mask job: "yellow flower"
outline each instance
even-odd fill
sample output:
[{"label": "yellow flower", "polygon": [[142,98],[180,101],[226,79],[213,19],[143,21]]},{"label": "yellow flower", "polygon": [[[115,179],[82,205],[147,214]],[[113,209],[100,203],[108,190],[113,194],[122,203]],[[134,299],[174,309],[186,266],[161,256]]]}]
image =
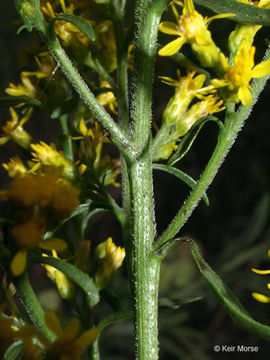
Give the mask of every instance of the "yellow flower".
[{"label": "yellow flower", "polygon": [[[253,298],[254,298],[258,301],[264,303],[270,303],[270,297],[269,297],[265,295],[254,292],[252,294]],[[270,274],[270,270],[260,270],[252,268],[251,270],[255,273],[257,274],[264,275],[268,275]],[[270,250],[268,250],[268,256],[270,259]],[[268,283],[267,286],[270,291],[270,283]]]},{"label": "yellow flower", "polygon": [[5,91],[8,95],[13,96],[26,96],[32,99],[36,99],[40,97],[39,80],[51,76],[51,75],[56,67],[55,61],[51,55],[47,52],[39,53],[39,57],[37,56],[34,57],[37,65],[38,65],[39,70],[30,72],[28,71],[23,71],[21,74],[21,84],[17,85],[10,83],[8,88]]},{"label": "yellow flower", "polygon": [[[80,326],[78,318],[73,318],[62,328],[60,321],[53,311],[45,311],[45,321],[47,326],[56,336],[56,340],[50,343],[47,339],[38,329],[31,325],[26,325],[19,330],[16,337],[23,340],[25,354],[27,359],[36,360],[81,360],[80,353],[91,345],[99,335],[99,329],[95,328],[87,330],[78,337],[77,336]],[[37,348],[36,341],[34,341],[34,337],[38,339],[39,348]]]},{"label": "yellow flower", "polygon": [[202,100],[193,105],[179,122],[179,124],[177,128],[178,134],[178,136],[182,136],[186,134],[196,121],[203,117],[207,116],[207,115],[219,112],[225,109],[225,108],[226,107],[222,106],[223,102],[217,95],[209,95]]},{"label": "yellow flower", "polygon": [[[73,297],[74,291],[74,287],[72,283],[66,275],[52,266],[45,264],[43,265],[46,270],[47,274],[47,275],[55,284],[60,294],[63,299],[70,299]],[[58,258],[56,250],[52,250],[52,254],[54,258]],[[43,254],[44,257],[48,256],[45,254]]]},{"label": "yellow flower", "polygon": [[254,65],[255,46],[250,47],[248,42],[245,42],[241,47],[239,51],[235,57],[234,64],[235,65],[229,66],[226,58],[221,55],[220,58],[221,63],[225,71],[224,79],[220,80],[218,79],[214,79],[210,82],[216,87],[225,87],[228,91],[230,100],[236,102],[241,101],[244,106],[248,106],[252,100],[252,95],[250,91],[252,88],[249,83],[252,78],[259,78],[264,76],[270,73],[270,60],[265,61],[255,66]]},{"label": "yellow flower", "polygon": [[26,174],[27,172],[27,170],[22,161],[18,156],[14,156],[14,157],[10,159],[9,163],[4,163],[2,164],[3,168],[7,171],[9,176],[11,177],[15,177],[17,175],[21,174]]},{"label": "yellow flower", "polygon": [[[76,46],[76,42],[78,41],[87,46],[91,42],[76,26],[71,23],[64,21],[59,20],[55,22],[54,28],[56,33],[60,38],[63,42],[64,46]],[[74,14],[75,8],[75,4],[71,4],[67,7],[64,0],[60,0],[61,10],[58,14],[55,11],[55,6],[48,2],[47,1],[45,5],[41,6],[43,13],[49,18],[53,18],[61,14]]]},{"label": "yellow flower", "polygon": [[26,96],[32,99],[37,99],[38,95],[38,87],[36,81],[35,83],[35,78],[34,80],[31,78],[37,74],[30,72],[22,72],[21,75],[21,84],[17,85],[13,83],[9,83],[9,86],[5,91],[8,95],[13,96]]},{"label": "yellow flower", "polygon": [[110,236],[106,241],[98,245],[95,251],[95,254],[98,259],[102,259],[102,263],[101,263],[95,276],[95,281],[97,285],[100,289],[104,288],[110,280],[113,274],[122,264],[125,257],[125,248],[117,247],[113,242],[112,238]]},{"label": "yellow flower", "polygon": [[[79,125],[78,131],[82,136],[73,137],[72,139],[77,140],[82,140],[80,148],[80,154],[83,159],[87,162],[92,161],[95,169],[98,169],[100,165],[102,149],[104,143],[109,143],[109,140],[104,134],[99,123],[96,121],[94,122],[94,126],[88,128],[85,123],[84,118],[81,118]],[[83,170],[85,171],[85,167]]]},{"label": "yellow flower", "polygon": [[78,338],[76,338],[79,330],[79,320],[76,318],[72,318],[63,329],[58,318],[52,311],[45,311],[45,319],[47,327],[56,334],[57,340],[50,344],[45,344],[46,354],[44,359],[74,360],[81,360],[80,354],[84,349],[88,347],[92,344],[99,334],[99,330],[95,328],[90,329],[81,334]]},{"label": "yellow flower", "polygon": [[58,167],[62,167],[62,172],[63,176],[69,179],[74,179],[76,172],[76,168],[74,164],[70,159],[66,158],[61,151],[57,151],[54,142],[49,145],[41,141],[40,144],[31,144],[31,148],[33,149],[32,156],[34,157],[33,161],[43,165]]},{"label": "yellow flower", "polygon": [[46,224],[45,219],[38,216],[34,216],[23,223],[22,223],[14,227],[12,231],[12,235],[17,245],[20,249],[15,255],[12,260],[10,266],[12,272],[14,276],[18,276],[22,274],[26,266],[27,260],[27,251],[37,246],[41,248],[46,250],[50,250],[55,249],[59,251],[65,250],[67,246],[65,242],[61,239],[53,238],[42,240],[41,238],[45,231]]},{"label": "yellow flower", "polygon": [[[253,42],[255,36],[257,32],[261,29],[262,25],[246,24],[237,24],[234,31],[230,34],[228,43],[231,54],[233,57],[236,55],[240,48],[243,43],[248,42],[249,46],[251,46]],[[261,8],[270,8],[270,1],[268,0],[255,1],[247,0],[238,0],[238,1],[243,3],[252,5],[257,6]]]},{"label": "yellow flower", "polygon": [[48,238],[42,241],[42,235],[45,233],[46,225],[52,223],[52,219],[55,221],[63,218],[69,215],[79,204],[79,190],[71,185],[69,181],[58,176],[57,172],[50,168],[46,168],[44,173],[40,172],[34,175],[30,173],[15,176],[10,185],[8,190],[2,196],[4,200],[11,199],[18,210],[17,218],[21,222],[12,229],[12,235],[15,242],[16,248],[19,248],[14,257],[11,263],[11,267],[12,273],[16,276],[20,275],[24,271],[27,260],[27,251],[37,246],[43,249],[61,251],[66,248],[66,244],[61,239],[55,238]]},{"label": "yellow flower", "polygon": [[168,21],[160,23],[159,30],[164,33],[178,36],[178,38],[172,41],[158,51],[159,56],[172,56],[181,49],[182,45],[186,42],[190,43],[194,52],[198,57],[202,65],[208,67],[214,67],[218,64],[220,49],[215,44],[207,27],[208,23],[212,21],[213,19],[222,18],[235,15],[233,14],[222,14],[214,16],[210,18],[204,17],[197,12],[194,7],[193,0],[184,0],[184,6],[182,15],[179,16],[175,7],[173,7],[173,11],[177,19],[177,24]]},{"label": "yellow flower", "polygon": [[[106,91],[97,96],[97,99],[100,104],[105,107],[109,109],[112,113],[117,114],[117,102],[116,97],[115,97],[113,92],[111,91]],[[99,88],[104,88],[111,89],[110,85],[104,80],[100,79],[100,83]]]},{"label": "yellow flower", "polygon": [[[196,121],[203,117],[225,109],[222,106],[223,102],[215,94],[216,91],[213,85],[203,86],[206,77],[203,73],[195,77],[196,71],[188,71],[187,76],[182,78],[179,70],[178,73],[178,81],[167,77],[161,77],[162,81],[168,85],[175,87],[175,94],[169,101],[164,111],[162,121],[162,125],[155,136],[152,147],[152,152],[153,160],[157,161],[161,159],[168,159],[172,152],[177,149],[176,141],[180,136],[184,136],[190,129]],[[202,101],[197,102],[189,109],[188,109],[195,97]]]},{"label": "yellow flower", "polygon": [[177,124],[180,120],[189,105],[195,97],[201,97],[206,93],[213,92],[214,88],[213,86],[207,87],[203,87],[204,82],[206,78],[205,74],[201,74],[195,77],[196,71],[188,71],[187,76],[182,78],[180,71],[177,71],[178,81],[168,77],[161,77],[162,81],[167,85],[175,87],[175,92],[174,96],[170,99],[164,111],[162,120],[164,124]]},{"label": "yellow flower", "polygon": [[25,207],[34,207],[38,210],[45,207],[49,207],[52,212],[59,217],[64,217],[70,214],[79,204],[79,190],[73,186],[72,186],[70,182],[58,176],[57,172],[53,173],[53,169],[47,168],[44,173],[39,173],[35,175],[29,173],[23,176],[15,176],[9,187],[9,198],[18,204]]},{"label": "yellow flower", "polygon": [[49,205],[52,210],[58,217],[63,218],[69,215],[74,209],[78,207],[80,203],[79,200],[79,190],[68,183],[62,181],[61,183],[60,181],[56,183],[52,193],[51,198]]},{"label": "yellow flower", "polygon": [[30,134],[23,129],[23,125],[29,120],[32,114],[33,110],[31,107],[27,112],[22,118],[20,121],[17,112],[13,109],[15,108],[10,107],[9,110],[10,110],[10,114],[12,119],[6,122],[6,123],[2,128],[4,135],[5,136],[0,137],[0,145],[4,144],[11,139],[12,140],[20,146],[25,149],[28,149],[32,140]]},{"label": "yellow flower", "polygon": [[[121,167],[117,166],[117,160],[112,160],[110,156],[107,155],[102,157],[103,144],[110,142],[107,136],[105,136],[100,125],[96,120],[93,127],[87,128],[87,127],[83,118],[81,118],[78,131],[83,136],[74,137],[71,139],[78,140],[82,140],[80,144],[80,157],[87,163],[92,163],[93,167],[97,172],[102,179],[105,186],[112,184],[112,185],[119,188],[120,184],[115,180],[121,171]],[[79,165],[78,171],[82,175],[86,170],[87,166],[83,163]]]}]

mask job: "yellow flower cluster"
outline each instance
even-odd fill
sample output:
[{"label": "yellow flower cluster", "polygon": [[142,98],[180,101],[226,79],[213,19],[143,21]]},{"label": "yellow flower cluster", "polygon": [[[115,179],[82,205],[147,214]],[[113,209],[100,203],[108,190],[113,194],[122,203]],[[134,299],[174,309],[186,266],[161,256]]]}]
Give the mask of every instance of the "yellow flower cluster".
[{"label": "yellow flower cluster", "polygon": [[108,137],[104,135],[100,125],[97,121],[94,122],[94,126],[88,128],[85,123],[84,118],[81,118],[80,121],[78,131],[81,135],[80,136],[72,137],[73,140],[81,140],[80,145],[80,157],[83,161],[83,163],[79,165],[79,172],[81,175],[85,172],[87,168],[86,164],[90,164],[98,174],[103,180],[104,185],[112,185],[119,188],[120,184],[116,180],[121,170],[120,166],[115,166],[117,163],[117,161],[111,159],[109,155],[102,156],[103,143],[110,143]]},{"label": "yellow flower cluster", "polygon": [[[265,295],[254,292],[252,294],[253,298],[260,302],[265,303],[270,303],[270,297]],[[257,274],[262,275],[268,275],[270,274],[270,270],[260,270],[252,268],[252,271]],[[268,256],[270,259],[270,250],[268,250]],[[268,283],[267,286],[270,291],[270,283]]]},{"label": "yellow flower cluster", "polygon": [[[25,96],[30,98],[40,100],[44,107],[49,103],[48,98],[48,91],[46,95],[45,90],[51,77],[56,75],[55,72],[57,68],[56,62],[50,54],[51,53],[47,52],[41,52],[36,56],[34,58],[37,65],[38,69],[37,71],[23,71],[21,74],[21,83],[17,85],[10,83],[9,86],[5,91],[8,95],[13,96]],[[54,82],[54,86],[57,85],[57,98],[61,96],[61,84],[58,82]],[[53,98],[52,96],[50,102]],[[55,93],[53,96],[55,97]]]},{"label": "yellow flower cluster", "polygon": [[49,145],[41,141],[40,144],[31,144],[31,147],[34,151],[31,153],[33,157],[33,161],[40,165],[57,167],[62,169],[62,175],[68,179],[73,180],[76,174],[76,169],[74,164],[72,161],[65,157],[62,151],[57,151],[55,144],[53,142]]},{"label": "yellow flower cluster", "polygon": [[19,118],[18,114],[13,107],[10,107],[9,109],[11,117],[11,120],[7,121],[5,125],[1,127],[4,134],[0,139],[0,145],[4,145],[6,143],[10,140],[14,141],[14,142],[20,146],[25,149],[28,149],[32,141],[32,137],[31,136],[28,132],[23,129],[23,125],[29,120],[32,115],[33,110],[31,107],[23,117],[20,121]]},{"label": "yellow flower cluster", "polygon": [[[168,85],[175,87],[175,94],[169,101],[163,113],[162,126],[157,133],[154,139],[152,150],[153,152],[153,160],[156,161],[160,159],[167,159],[177,147],[175,142],[179,137],[184,136],[199,119],[210,114],[222,111],[224,109],[222,100],[217,96],[216,91],[213,86],[203,86],[206,76],[202,74],[195,76],[196,71],[188,71],[186,76],[182,76],[178,69],[178,81],[167,77],[161,77],[162,81]],[[196,97],[198,101],[195,104],[191,105]]]},{"label": "yellow flower cluster", "polygon": [[[230,35],[228,44],[230,52],[230,61],[215,44],[206,25],[213,19],[231,16],[235,14],[222,14],[209,18],[205,18],[196,11],[194,7],[193,0],[184,0],[184,5],[182,15],[178,14],[175,4],[180,4],[176,0],[171,2],[172,9],[178,23],[168,22],[162,22],[159,26],[159,30],[164,33],[171,35],[176,35],[179,37],[159,50],[159,55],[164,56],[170,56],[178,52],[185,42],[189,43],[192,49],[202,66],[212,68],[216,71],[220,78],[214,78],[210,83],[216,88],[222,88],[221,95],[225,100],[237,103],[240,101],[244,106],[250,105],[252,98],[250,81],[254,78],[262,77],[270,73],[270,60],[263,62],[255,66],[254,61],[255,48],[252,44],[257,31],[262,27],[259,25],[244,25],[238,24],[235,29]],[[240,0],[241,2],[264,8],[270,8],[270,4],[269,0],[264,0],[252,2],[249,0]]]},{"label": "yellow flower cluster", "polygon": [[231,16],[235,14],[222,14],[214,16],[210,18],[204,17],[195,10],[193,0],[184,0],[184,5],[182,15],[179,15],[173,1],[171,4],[173,12],[176,17],[177,23],[169,22],[162,22],[159,26],[159,30],[164,33],[178,36],[178,38],[172,41],[159,50],[159,56],[172,56],[181,49],[182,45],[186,42],[190,44],[193,50],[197,54],[202,66],[209,67],[214,67],[218,64],[220,49],[215,45],[210,32],[207,28],[208,23],[215,19]]},{"label": "yellow flower cluster", "polygon": [[[55,313],[49,310],[45,312],[45,321],[47,326],[56,336],[56,340],[50,343],[45,336],[38,329],[31,325],[26,325],[17,331],[16,338],[17,338],[23,341],[25,358],[33,360],[42,360],[46,359],[51,360],[55,359],[68,360],[81,360],[81,353],[90,346],[99,335],[99,330],[96,328],[92,328],[84,332],[78,336],[80,324],[78,318],[72,318],[63,328],[59,319]],[[38,339],[38,346],[36,341],[32,340],[35,338]]]},{"label": "yellow flower cluster", "polygon": [[214,79],[210,82],[216,87],[225,87],[225,89],[228,93],[226,97],[230,100],[236,102],[241,101],[243,105],[247,106],[251,103],[252,99],[252,95],[250,91],[252,88],[250,84],[249,84],[252,78],[259,78],[264,76],[270,73],[270,60],[266,61],[254,66],[254,60],[255,48],[254,46],[250,46],[249,42],[244,42],[241,46],[234,60],[234,64],[231,66],[228,65],[228,61],[222,53],[220,56],[220,61],[222,65],[225,72],[224,79]]},{"label": "yellow flower cluster", "polygon": [[16,216],[18,223],[12,230],[12,234],[15,244],[15,255],[11,263],[11,268],[12,272],[16,277],[24,271],[27,260],[27,251],[37,246],[49,251],[53,249],[60,251],[65,249],[66,245],[63,240],[55,238],[50,238],[43,240],[42,236],[45,232],[46,228],[50,223],[54,225],[51,218],[53,214],[54,219],[61,219],[69,215],[79,204],[79,190],[73,186],[69,181],[58,176],[57,172],[52,168],[47,168],[44,173],[39,172],[35,175],[29,173],[16,175],[12,181],[5,196],[14,203],[16,211]]},{"label": "yellow flower cluster", "polygon": [[39,173],[35,175],[29,174],[22,176],[15,176],[9,187],[9,198],[13,201],[24,207],[34,207],[37,209],[48,207],[59,217],[64,217],[77,207],[79,204],[79,190],[70,184],[72,183],[59,177],[53,168],[48,168],[45,174]]}]

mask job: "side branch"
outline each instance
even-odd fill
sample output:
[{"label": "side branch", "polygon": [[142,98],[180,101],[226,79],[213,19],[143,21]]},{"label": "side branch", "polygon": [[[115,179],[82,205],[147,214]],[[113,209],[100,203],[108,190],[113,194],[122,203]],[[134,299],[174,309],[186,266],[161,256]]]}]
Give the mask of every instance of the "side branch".
[{"label": "side branch", "polygon": [[95,97],[70,60],[61,46],[53,31],[50,31],[47,39],[50,50],[53,56],[59,64],[70,82],[78,93],[86,105],[88,105],[91,111],[93,112],[97,119],[105,128],[111,135],[112,142],[115,144],[121,153],[128,157],[133,157],[135,153],[134,149],[132,147],[131,142],[128,138],[105,110],[103,106],[99,104]]},{"label": "side branch", "polygon": [[[197,206],[208,187],[212,182],[220,166],[223,162],[230,149],[243,126],[245,121],[248,117],[254,106],[270,75],[265,76],[265,77],[254,80],[252,84],[253,86],[253,93],[252,91],[253,100],[251,104],[246,107],[242,105],[240,106],[238,111],[234,112],[232,103],[227,104],[227,112],[224,126],[224,130],[220,132],[217,145],[206,167],[193,191],[183,205],[171,223],[161,236],[155,241],[154,250],[158,251],[163,248],[165,244],[169,244],[165,252],[169,250],[171,241],[180,230]],[[265,56],[265,60],[270,59],[270,45]]]}]

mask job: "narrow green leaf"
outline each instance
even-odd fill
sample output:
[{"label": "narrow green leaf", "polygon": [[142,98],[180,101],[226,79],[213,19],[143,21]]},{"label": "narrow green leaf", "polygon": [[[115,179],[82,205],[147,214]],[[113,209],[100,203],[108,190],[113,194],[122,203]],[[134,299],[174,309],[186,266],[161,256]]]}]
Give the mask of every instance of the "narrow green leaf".
[{"label": "narrow green leaf", "polygon": [[246,24],[253,24],[270,25],[270,10],[263,9],[256,6],[249,5],[235,0],[194,0],[194,3],[200,5],[209,9],[218,14],[223,13],[233,13],[237,16],[230,17],[230,20],[241,23]]},{"label": "narrow green leaf", "polygon": [[0,100],[0,104],[5,104],[10,105],[24,103],[24,104],[28,104],[36,106],[40,106],[41,104],[42,103],[38,100],[32,99],[28,97],[24,96],[7,96],[5,97],[1,97]]},{"label": "narrow green leaf", "polygon": [[53,27],[55,21],[60,20],[65,21],[71,23],[77,27],[86,37],[92,41],[95,41],[96,37],[93,29],[89,22],[80,16],[78,16],[71,14],[62,14],[50,20],[49,27]]},{"label": "narrow green leaf", "polygon": [[180,143],[176,151],[171,157],[168,162],[168,165],[171,166],[175,164],[179,161],[187,154],[198,135],[203,126],[209,121],[213,121],[217,123],[221,131],[223,130],[223,123],[217,118],[213,116],[207,116],[209,117],[204,117],[197,121],[188,132],[180,141]]},{"label": "narrow green leaf", "polygon": [[104,318],[100,321],[97,327],[102,331],[105,327],[115,322],[120,320],[129,319],[133,317],[133,311],[131,310],[121,310],[123,311],[118,311],[110,314]]},{"label": "narrow green leaf", "polygon": [[270,326],[265,325],[258,322],[254,320],[244,308],[237,297],[233,293],[223,282],[220,278],[211,268],[206,262],[203,258],[196,243],[192,240],[188,239],[185,239],[186,242],[187,240],[190,244],[192,254],[201,273],[212,289],[219,302],[236,323],[245,330],[258,336],[258,337],[270,340]]},{"label": "narrow green leaf", "polygon": [[[169,166],[164,165],[162,164],[158,164],[154,163],[153,165],[153,169],[163,171],[175,176],[181,180],[193,190],[197,182],[190,176],[182,171],[176,168]],[[209,206],[209,200],[206,194],[204,194],[203,197],[202,197],[206,205]]]},{"label": "narrow green leaf", "polygon": [[23,342],[20,340],[13,342],[8,348],[5,352],[3,360],[15,360],[19,354],[23,349]]},{"label": "narrow green leaf", "polygon": [[68,277],[81,288],[87,294],[88,302],[91,307],[95,305],[99,302],[99,293],[97,288],[93,280],[85,273],[80,270],[74,265],[62,260],[52,257],[44,257],[36,256],[38,257],[33,257],[29,260],[33,263],[46,264],[50,265],[64,273]]}]

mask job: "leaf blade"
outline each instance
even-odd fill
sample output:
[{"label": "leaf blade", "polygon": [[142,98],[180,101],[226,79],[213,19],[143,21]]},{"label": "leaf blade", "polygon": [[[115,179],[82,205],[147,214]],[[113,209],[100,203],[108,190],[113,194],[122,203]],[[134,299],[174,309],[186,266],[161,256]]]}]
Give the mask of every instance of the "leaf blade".
[{"label": "leaf blade", "polygon": [[[181,180],[193,190],[197,183],[192,177],[180,170],[176,168],[169,166],[168,166],[161,164],[154,163],[153,165],[153,169],[163,171],[175,176]],[[206,194],[204,194],[203,197],[202,197],[206,205],[209,206],[209,200]]]},{"label": "leaf blade", "polygon": [[59,20],[64,21],[71,23],[79,29],[86,37],[92,41],[95,41],[96,38],[95,33],[92,27],[89,22],[88,22],[83,18],[81,16],[77,16],[72,14],[62,14],[57,16],[50,20],[49,27],[53,26],[54,22]]},{"label": "leaf blade", "polygon": [[235,13],[235,16],[229,18],[230,20],[241,23],[246,24],[259,24],[263,25],[268,26],[270,25],[270,10],[263,9],[258,7],[239,2],[234,0],[194,0],[194,3],[200,5],[209,9],[218,14],[223,13]]},{"label": "leaf blade", "polygon": [[219,276],[217,275],[203,258],[196,243],[192,240],[187,240],[190,245],[192,254],[199,270],[214,292],[219,302],[223,307],[226,311],[237,324],[245,330],[267,340],[270,340],[270,326],[265,325],[253,319],[249,314],[244,308],[237,297],[233,293],[223,282]]},{"label": "leaf blade", "polygon": [[93,280],[85,273],[72,264],[62,260],[52,257],[47,257],[35,256],[30,259],[31,263],[47,264],[52,266],[62,272],[80,287],[87,294],[88,302],[91,307],[95,305],[99,302],[99,293],[97,288]]}]

